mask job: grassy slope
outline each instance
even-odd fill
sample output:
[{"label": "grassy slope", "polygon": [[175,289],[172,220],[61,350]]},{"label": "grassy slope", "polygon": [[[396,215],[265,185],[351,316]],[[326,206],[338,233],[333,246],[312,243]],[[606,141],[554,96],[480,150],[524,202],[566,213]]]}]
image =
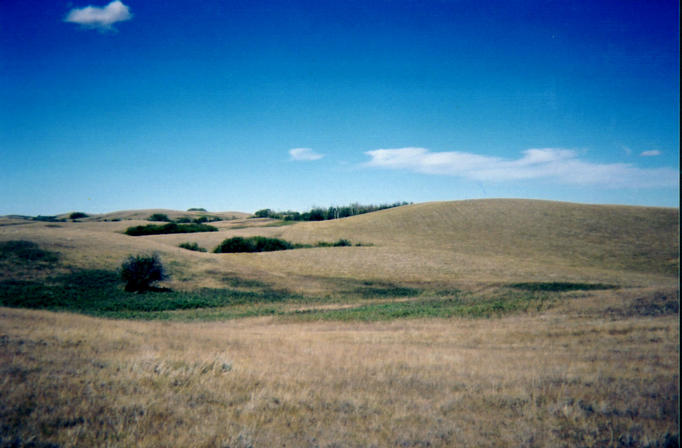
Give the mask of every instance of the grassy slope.
[{"label": "grassy slope", "polygon": [[280,253],[243,261],[256,268],[264,267],[301,278],[332,277],[418,282],[435,282],[456,285],[487,284],[492,282],[561,280],[576,281],[584,280],[644,285],[675,279],[679,262],[679,246],[677,234],[678,211],[674,209],[584,205],[543,201],[513,200],[479,200],[420,204],[334,221],[298,224],[278,230],[276,235],[300,243],[347,238],[354,242],[373,243],[372,247]]},{"label": "grassy slope", "polygon": [[508,256],[521,259],[531,258],[544,261],[565,263],[570,265],[674,274],[679,260],[678,227],[678,211],[674,209],[616,206],[588,205],[543,201],[519,200],[475,200],[470,201],[427,203],[397,208],[344,220],[297,226],[286,230],[283,236],[295,239],[346,237],[353,240],[367,240],[382,246],[400,246],[415,250],[424,249],[450,250],[454,252],[478,256]]},{"label": "grassy slope", "polygon": [[[0,308],[0,375],[7,380],[0,383],[0,446],[109,446],[268,447],[272,446],[323,447],[438,447],[679,446],[679,321],[678,316],[607,318],[601,301],[576,300],[576,309],[536,316],[517,316],[494,320],[402,320],[369,324],[317,322],[283,323],[264,318],[199,324],[102,320],[70,314]],[[626,312],[628,298],[615,298],[606,303]],[[591,306],[597,306],[586,315],[581,311]]]}]

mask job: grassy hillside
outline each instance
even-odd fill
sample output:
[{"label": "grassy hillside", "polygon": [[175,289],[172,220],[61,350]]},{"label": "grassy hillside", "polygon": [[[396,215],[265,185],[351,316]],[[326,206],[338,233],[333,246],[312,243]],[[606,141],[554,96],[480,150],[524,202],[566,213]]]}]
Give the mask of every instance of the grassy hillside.
[{"label": "grassy hillside", "polygon": [[316,225],[307,224],[290,228],[282,234],[288,238],[304,240],[338,237],[370,241],[377,245],[409,248],[415,251],[426,249],[448,250],[459,253],[480,256],[506,256],[519,259],[528,259],[565,263],[569,265],[675,274],[679,262],[678,225],[679,215],[677,209],[591,205],[525,200],[474,200],[469,201],[426,203],[392,209],[340,221],[320,223]]}]

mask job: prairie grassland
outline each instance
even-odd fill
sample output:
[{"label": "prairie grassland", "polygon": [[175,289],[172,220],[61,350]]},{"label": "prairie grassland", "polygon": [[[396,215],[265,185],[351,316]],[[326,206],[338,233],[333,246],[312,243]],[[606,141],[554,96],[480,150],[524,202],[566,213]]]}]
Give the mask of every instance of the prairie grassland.
[{"label": "prairie grassland", "polygon": [[588,293],[546,313],[479,320],[452,319],[404,320],[376,323],[286,322],[265,318],[209,323],[110,321],[63,313],[0,308],[0,446],[108,446],[259,447],[282,446],[358,447],[371,446],[672,446],[679,438],[679,320],[677,312],[654,316],[635,305],[655,301],[654,290]]},{"label": "prairie grassland", "polygon": [[[158,252],[173,278],[166,284],[176,292],[154,300],[175,300],[201,287],[216,288],[208,298],[218,300],[221,288],[250,292],[262,302],[237,301],[223,308],[172,309],[165,318],[205,319],[199,322],[108,320],[61,312],[0,308],[0,447],[111,446],[263,447],[614,446],[679,446],[679,211],[674,209],[566,204],[542,201],[494,200],[412,205],[334,221],[279,226],[272,220],[237,219],[213,223],[220,231],[198,234],[133,237],[122,234],[127,227],[142,224],[155,210],[106,215],[120,222],[104,222],[95,217],[76,222],[42,222],[0,218],[0,241],[28,240],[59,254],[59,262],[32,265],[0,260],[0,282],[44,282],[41,299],[60,301],[70,289],[48,283],[59,276],[95,269],[107,270],[109,277],[129,254]],[[512,305],[502,318],[415,318],[423,301],[434,313],[457,291],[464,305],[479,305],[523,282],[565,282],[614,285],[619,288],[551,293],[549,306]],[[256,235],[281,238],[303,245],[346,238],[365,247],[327,247],[252,254],[214,254],[181,249],[179,243],[191,242],[210,251],[227,237]],[[97,299],[114,308],[122,293],[115,284],[100,294],[81,294],[74,302],[94,306]],[[276,316],[213,321],[256,314],[273,308]],[[264,296],[281,291],[285,300],[265,303]],[[153,296],[121,298],[141,305]],[[388,319],[407,311],[411,319]],[[172,218],[185,213],[160,210]]]}]

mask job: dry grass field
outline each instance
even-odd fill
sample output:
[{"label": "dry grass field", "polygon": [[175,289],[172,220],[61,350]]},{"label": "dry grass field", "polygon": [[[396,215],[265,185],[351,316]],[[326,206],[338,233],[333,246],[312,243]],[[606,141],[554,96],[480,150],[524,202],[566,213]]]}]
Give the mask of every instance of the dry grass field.
[{"label": "dry grass field", "polygon": [[[218,232],[133,237],[122,234],[128,226],[148,224],[143,218],[159,211],[174,219],[185,213],[153,210],[95,216],[74,221],[46,222],[0,217],[0,242],[26,240],[59,254],[59,261],[51,265],[0,260],[0,282],[46,282],[80,269],[116,270],[127,255],[158,252],[171,273],[168,288],[190,294],[203,288],[244,291],[246,300],[207,308],[136,311],[135,319],[111,319],[70,312],[24,309],[20,302],[0,309],[0,447],[112,446],[253,447],[626,446],[679,447],[679,213],[677,209],[583,205],[540,201],[490,200],[411,205],[334,221],[286,224],[232,213],[215,223]],[[344,238],[363,246],[310,248],[255,254],[215,254],[210,251],[227,237],[255,235],[283,238],[302,245]],[[527,286],[575,285],[571,290],[529,291]],[[181,242],[194,242],[209,250],[204,253],[178,248]],[[161,298],[132,294],[138,302]]]}]

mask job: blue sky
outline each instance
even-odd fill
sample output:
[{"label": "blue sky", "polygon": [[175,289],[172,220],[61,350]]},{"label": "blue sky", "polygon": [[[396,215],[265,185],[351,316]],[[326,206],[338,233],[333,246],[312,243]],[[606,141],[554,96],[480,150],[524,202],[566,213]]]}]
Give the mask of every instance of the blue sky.
[{"label": "blue sky", "polygon": [[521,197],[592,203],[679,206],[679,73],[678,2],[653,0],[583,1],[332,0],[290,1],[65,1],[7,0],[0,4],[0,214],[53,214],[76,210],[94,213],[141,208],[158,208],[254,211],[263,208],[303,210],[315,206],[404,201],[416,202],[497,197]]}]

